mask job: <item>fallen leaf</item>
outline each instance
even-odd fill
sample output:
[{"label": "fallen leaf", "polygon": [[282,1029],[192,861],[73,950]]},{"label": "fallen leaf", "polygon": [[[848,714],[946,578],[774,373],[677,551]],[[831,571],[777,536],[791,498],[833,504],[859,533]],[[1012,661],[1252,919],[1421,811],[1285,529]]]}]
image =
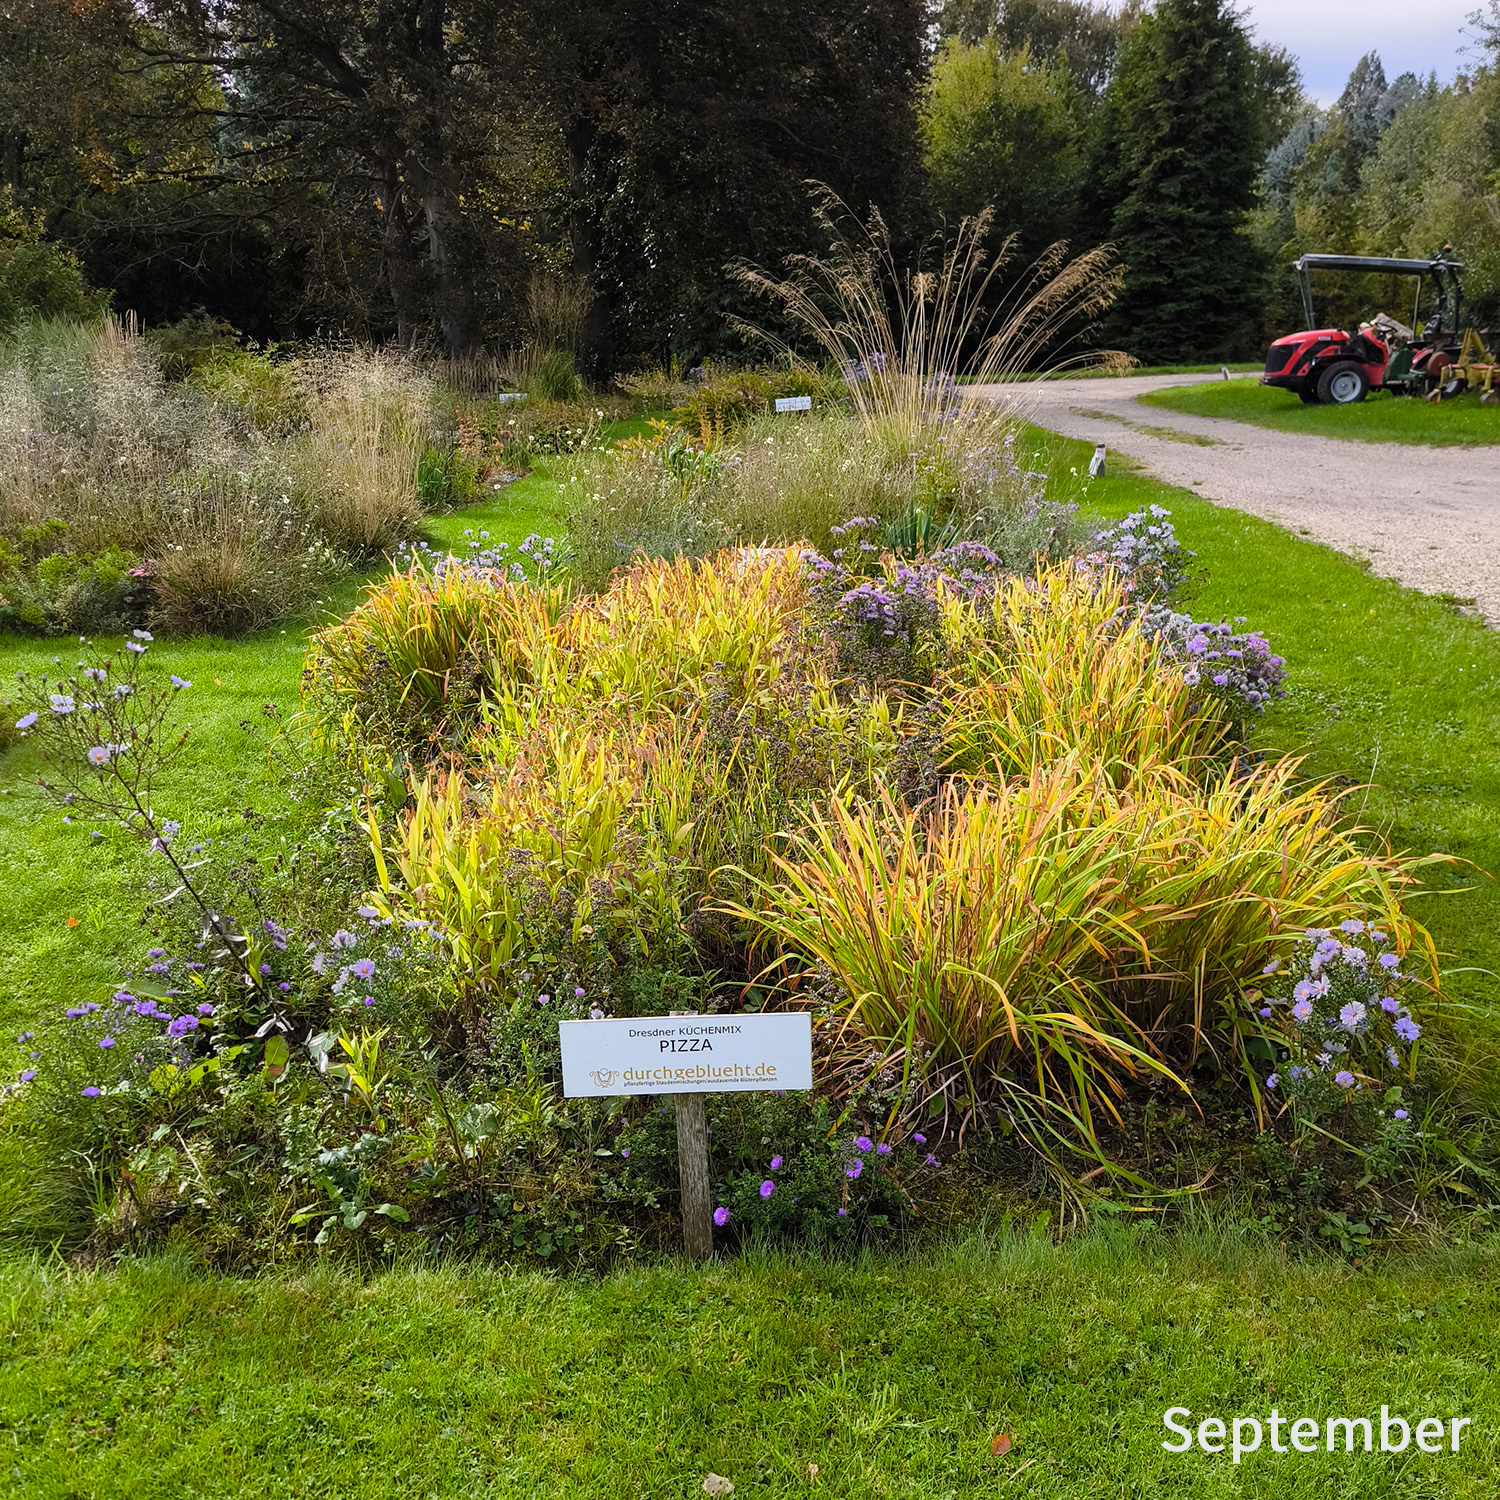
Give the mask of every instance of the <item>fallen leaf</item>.
[{"label": "fallen leaf", "polygon": [[1012,1441],[1009,1433],[1001,1433],[992,1439],[992,1455],[999,1457],[1008,1454],[1012,1446]]},{"label": "fallen leaf", "polygon": [[79,925],[79,919],[70,915],[66,920],[66,924],[69,928]]},{"label": "fallen leaf", "polygon": [[808,1477],[810,1482],[816,1479],[819,1472],[819,1466],[815,1463],[810,1462],[807,1467],[808,1469]]},{"label": "fallen leaf", "polygon": [[704,1479],[702,1487],[704,1493],[712,1497],[721,1497],[731,1495],[735,1487],[731,1480],[710,1471]]}]

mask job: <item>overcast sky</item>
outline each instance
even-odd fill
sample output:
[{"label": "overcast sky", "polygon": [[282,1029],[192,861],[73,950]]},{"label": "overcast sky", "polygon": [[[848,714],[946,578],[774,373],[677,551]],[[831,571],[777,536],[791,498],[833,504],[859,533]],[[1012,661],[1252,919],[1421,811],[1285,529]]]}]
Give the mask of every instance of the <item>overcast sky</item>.
[{"label": "overcast sky", "polygon": [[1435,69],[1441,81],[1448,81],[1466,62],[1459,49],[1468,41],[1463,34],[1468,16],[1481,7],[1481,0],[1241,0],[1240,7],[1254,29],[1257,40],[1283,44],[1299,57],[1307,92],[1325,105],[1336,99],[1358,57],[1371,50],[1378,52],[1389,78],[1409,70],[1423,76]]}]

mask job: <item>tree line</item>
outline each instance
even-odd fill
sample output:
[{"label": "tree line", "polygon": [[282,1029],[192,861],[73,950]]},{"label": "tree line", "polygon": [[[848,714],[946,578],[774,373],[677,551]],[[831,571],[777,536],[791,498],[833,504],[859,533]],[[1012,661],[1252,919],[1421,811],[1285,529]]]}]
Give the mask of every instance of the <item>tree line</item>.
[{"label": "tree line", "polygon": [[260,340],[340,334],[466,353],[538,339],[571,345],[594,374],[650,362],[734,356],[737,317],[765,318],[726,268],[740,257],[769,266],[821,247],[809,183],[826,184],[859,216],[876,209],[905,248],[987,204],[1018,268],[1059,239],[1080,250],[1112,242],[1126,270],[1123,292],[1100,337],[1150,362],[1251,354],[1275,325],[1297,321],[1283,267],[1302,248],[1424,254],[1450,238],[1469,256],[1471,294],[1488,310],[1500,289],[1500,110],[1493,56],[1500,45],[1500,0],[1473,21],[1474,66],[1451,83],[1386,76],[1378,57],[1364,58],[1331,110],[1309,103],[1292,56],[1250,36],[1228,0],[1132,0],[1121,9],[1068,0],[823,0],[296,0],[0,0],[0,317],[97,304],[96,288],[149,325],[218,317]]}]

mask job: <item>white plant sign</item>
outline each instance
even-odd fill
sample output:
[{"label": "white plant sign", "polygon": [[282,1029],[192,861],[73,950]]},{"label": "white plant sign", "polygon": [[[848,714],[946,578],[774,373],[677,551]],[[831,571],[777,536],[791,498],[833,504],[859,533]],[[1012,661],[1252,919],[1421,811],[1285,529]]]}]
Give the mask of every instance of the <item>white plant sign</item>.
[{"label": "white plant sign", "polygon": [[808,1012],[672,1016],[559,1022],[565,1096],[590,1097],[810,1089],[812,1085],[811,1018]]}]

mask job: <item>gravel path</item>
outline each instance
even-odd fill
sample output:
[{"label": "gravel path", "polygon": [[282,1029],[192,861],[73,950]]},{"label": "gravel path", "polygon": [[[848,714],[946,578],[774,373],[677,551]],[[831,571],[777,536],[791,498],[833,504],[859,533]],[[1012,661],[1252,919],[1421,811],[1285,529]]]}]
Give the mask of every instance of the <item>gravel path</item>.
[{"label": "gravel path", "polygon": [[1500,626],[1500,446],[1433,448],[1296,435],[1218,418],[1192,416],[1136,402],[1142,392],[1222,377],[1178,375],[1041,381],[1025,386],[976,387],[976,394],[1012,403],[1036,424],[1067,436],[1097,442],[1137,460],[1165,482],[1195,490],[1216,504],[1243,509],[1368,561],[1375,572],[1421,590],[1473,599],[1489,624]]}]

